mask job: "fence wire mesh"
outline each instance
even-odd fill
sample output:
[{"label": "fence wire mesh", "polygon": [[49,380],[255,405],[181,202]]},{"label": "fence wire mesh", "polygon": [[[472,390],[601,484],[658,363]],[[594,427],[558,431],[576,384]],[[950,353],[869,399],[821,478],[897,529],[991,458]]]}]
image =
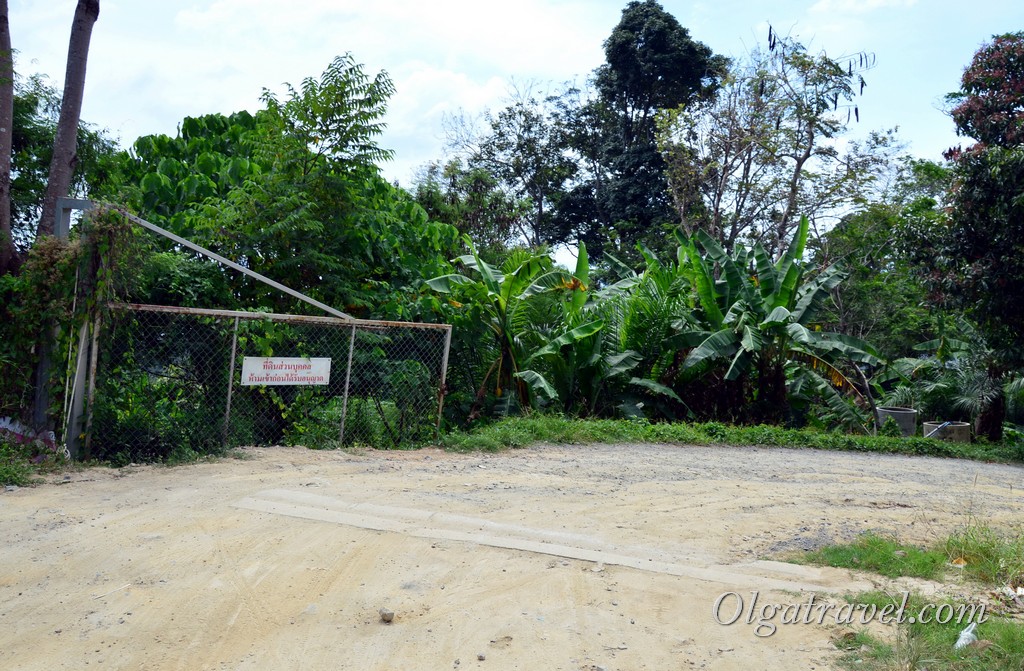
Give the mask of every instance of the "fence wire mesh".
[{"label": "fence wire mesh", "polygon": [[[392,449],[435,438],[447,364],[450,325],[402,323],[115,304],[103,327],[88,448],[89,456],[123,462],[212,453],[234,446],[288,444],[324,447],[359,444]],[[264,384],[295,381],[294,368],[307,368],[310,362],[320,368],[303,380],[314,384]]]}]

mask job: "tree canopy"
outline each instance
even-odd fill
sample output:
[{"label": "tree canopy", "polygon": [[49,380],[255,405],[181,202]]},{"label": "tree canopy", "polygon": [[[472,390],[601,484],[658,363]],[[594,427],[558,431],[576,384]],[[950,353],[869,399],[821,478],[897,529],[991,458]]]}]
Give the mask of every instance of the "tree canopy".
[{"label": "tree canopy", "polygon": [[[345,311],[361,316],[415,317],[415,307],[396,303],[395,288],[413,289],[420,279],[443,268],[458,234],[450,225],[430,221],[424,210],[410,196],[381,177],[376,163],[390,155],[374,143],[392,86],[385,73],[370,78],[349,55],[334,60],[319,79],[308,78],[297,88],[288,86],[286,99],[265,92],[266,107],[254,115],[244,112],[184,119],[177,137],[157,136],[142,137],[121,161],[126,183],[135,184],[134,203],[142,216],[209,247],[223,255]],[[269,301],[272,306],[282,298],[237,281],[237,299],[244,302]]]}]

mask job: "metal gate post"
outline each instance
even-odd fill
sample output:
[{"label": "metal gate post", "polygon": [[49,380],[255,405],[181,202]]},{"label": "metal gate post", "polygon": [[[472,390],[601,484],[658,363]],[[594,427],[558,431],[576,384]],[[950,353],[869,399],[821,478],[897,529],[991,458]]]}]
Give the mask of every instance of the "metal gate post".
[{"label": "metal gate post", "polygon": [[438,405],[438,415],[436,425],[436,431],[440,431],[444,401],[446,393],[446,379],[452,331],[452,327],[450,325],[446,332],[444,349],[440,374],[440,380],[438,394],[439,398]]},{"label": "metal gate post", "polygon": [[101,327],[101,316],[98,310],[94,321],[92,337],[88,387],[87,409],[84,444],[82,457],[87,460],[91,455],[91,445],[96,389],[96,380],[99,351],[99,335]]},{"label": "metal gate post", "polygon": [[71,391],[70,407],[66,414],[66,421],[64,435],[65,444],[71,459],[75,460],[79,457],[81,437],[83,429],[83,418],[85,406],[86,384],[88,376],[88,346],[89,320],[88,319],[80,326],[75,369]]},{"label": "metal gate post", "polygon": [[236,315],[234,322],[230,360],[228,375],[228,383],[223,433],[222,446],[227,447],[229,435],[230,417],[232,398],[234,373],[234,369],[236,358],[239,319]]},{"label": "metal gate post", "polygon": [[343,406],[341,415],[339,439],[340,444],[344,443],[346,417],[350,383],[356,326],[353,324],[351,328],[350,345],[349,349],[343,398]]}]

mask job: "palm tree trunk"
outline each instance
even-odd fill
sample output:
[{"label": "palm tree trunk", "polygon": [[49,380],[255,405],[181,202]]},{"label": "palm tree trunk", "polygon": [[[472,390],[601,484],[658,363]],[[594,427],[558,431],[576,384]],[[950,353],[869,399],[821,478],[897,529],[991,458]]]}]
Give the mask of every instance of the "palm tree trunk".
[{"label": "palm tree trunk", "polygon": [[14,80],[13,55],[9,28],[8,5],[7,0],[0,0],[0,276],[11,271],[15,252],[13,241],[10,200],[11,176],[11,158],[13,127],[13,112]]},{"label": "palm tree trunk", "polygon": [[[70,38],[64,91],[47,186],[37,231],[37,240],[44,235],[53,235],[55,227],[56,202],[58,198],[67,196],[77,157],[77,136],[84,89],[88,50],[93,26],[99,15],[99,0],[79,0],[75,13]],[[54,324],[49,320],[40,332],[39,357],[35,375],[35,391],[33,407],[33,426],[37,431],[50,428],[53,423],[49,410],[50,405],[49,384],[52,362]]]},{"label": "palm tree trunk", "polygon": [[99,16],[99,0],[79,0],[75,12],[70,38],[64,89],[46,192],[44,198],[41,217],[37,229],[37,236],[53,235],[57,199],[68,195],[75,166],[77,162],[77,137],[84,91],[87,60],[92,28]]}]

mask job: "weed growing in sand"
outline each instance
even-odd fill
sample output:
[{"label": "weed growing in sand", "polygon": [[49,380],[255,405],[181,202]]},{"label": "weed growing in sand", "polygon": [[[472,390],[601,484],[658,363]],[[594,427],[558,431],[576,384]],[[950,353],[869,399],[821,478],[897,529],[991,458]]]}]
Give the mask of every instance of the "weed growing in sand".
[{"label": "weed growing in sand", "polygon": [[828,546],[794,559],[800,563],[805,563],[869,571],[893,578],[903,576],[931,579],[940,579],[954,573],[959,576],[1002,588],[1016,589],[1024,586],[1024,529],[1000,532],[971,517],[964,525],[929,548],[921,548],[901,543],[893,537],[867,533],[851,543]]},{"label": "weed growing in sand", "polygon": [[[891,537],[865,534],[852,543],[825,547],[801,558],[800,562],[871,571],[889,577],[907,576],[929,579],[940,579],[955,574],[995,588],[985,622],[978,622],[974,631],[977,641],[959,649],[953,647],[970,619],[934,617],[938,614],[960,612],[963,604],[927,601],[919,595],[910,595],[906,613],[930,612],[934,616],[925,620],[904,621],[894,625],[894,637],[889,641],[867,631],[847,631],[833,638],[833,643],[844,653],[840,661],[844,668],[883,671],[927,669],[931,671],[1021,671],[1024,658],[1024,628],[1019,619],[1020,604],[1015,595],[1024,585],[1024,531],[999,532],[971,516],[963,526],[928,549],[903,544]],[[879,608],[900,600],[883,591],[848,596],[850,603],[874,604]]]},{"label": "weed growing in sand", "polygon": [[1009,587],[1015,590],[1019,588],[1024,589],[1024,529],[1019,529],[1012,533],[1000,533],[972,518],[966,525],[953,533],[943,544],[943,548],[952,565],[958,567],[971,577],[981,582]]},{"label": "weed growing in sand", "polygon": [[[993,616],[976,625],[975,634],[978,641],[956,650],[955,645],[967,622],[953,619],[943,624],[933,620],[926,622],[904,622],[894,626],[891,640],[874,633],[849,630],[832,637],[833,644],[843,652],[838,662],[843,668],[870,671],[906,671],[924,669],[931,671],[1020,671],[1024,653],[1024,626],[1010,618]],[[902,599],[882,592],[870,592],[849,596],[848,601],[859,603],[874,603],[880,608],[891,603],[899,603]],[[907,606],[907,613],[916,613],[927,607],[929,602],[919,595],[912,595]]]},{"label": "weed growing in sand", "polygon": [[866,570],[892,578],[904,576],[932,579],[940,577],[947,560],[945,554],[937,550],[920,548],[902,544],[893,537],[867,533],[851,543],[827,546],[799,558],[802,563]]}]

